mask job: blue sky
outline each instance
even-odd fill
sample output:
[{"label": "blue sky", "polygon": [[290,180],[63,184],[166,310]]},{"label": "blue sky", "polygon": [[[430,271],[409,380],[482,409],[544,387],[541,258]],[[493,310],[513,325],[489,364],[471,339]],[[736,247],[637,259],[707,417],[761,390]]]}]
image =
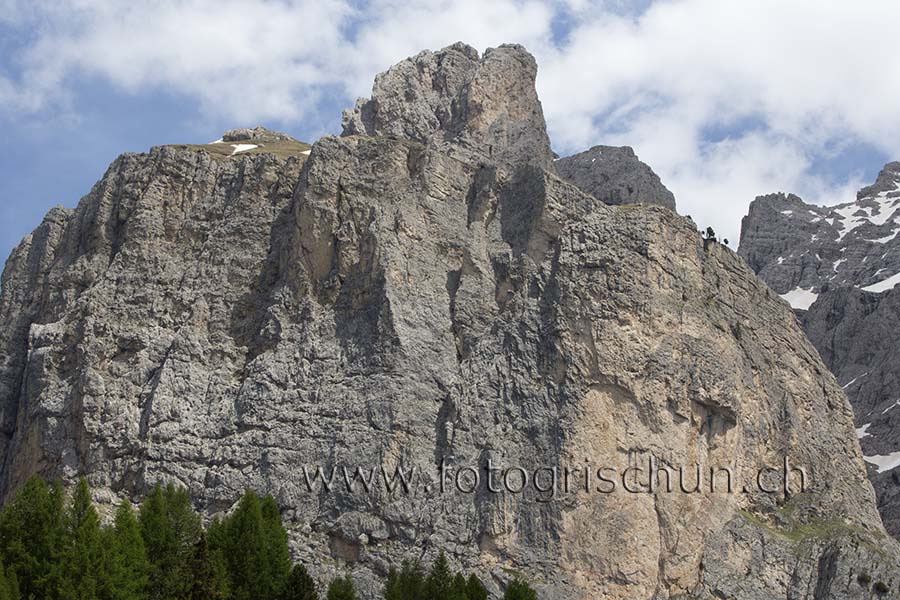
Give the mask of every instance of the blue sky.
[{"label": "blue sky", "polygon": [[0,153],[0,252],[4,257],[55,203],[73,207],[119,153],[166,143],[211,141],[228,128],[263,124],[308,141],[339,131],[340,111],[369,90],[375,74],[408,55],[463,40],[480,49],[506,42],[524,43],[539,61],[538,86],[554,147],[562,155],[598,144],[631,145],[674,192],[681,212],[737,241],[740,218],[755,195],[790,190],[816,204],[853,200],[855,190],[872,180],[885,161],[900,159],[900,73],[888,24],[900,22],[900,3],[875,0],[860,4],[762,0],[752,3],[723,0],[623,1],[432,0],[351,2],[340,0],[164,0],[139,4],[107,0],[40,1],[0,0],[0,121],[6,134]]}]

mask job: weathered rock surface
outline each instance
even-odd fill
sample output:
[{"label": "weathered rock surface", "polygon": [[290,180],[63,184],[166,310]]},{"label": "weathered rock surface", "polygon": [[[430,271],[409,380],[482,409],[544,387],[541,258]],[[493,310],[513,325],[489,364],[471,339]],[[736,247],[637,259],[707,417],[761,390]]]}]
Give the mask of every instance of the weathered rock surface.
[{"label": "weathered rock surface", "polygon": [[676,210],[675,196],[667,189],[649,166],[639,160],[631,147],[595,146],[589,150],[557,160],[555,164],[556,171],[561,178],[575,185],[585,192],[609,205],[630,204],[655,204]]},{"label": "weathered rock surface", "polygon": [[818,293],[825,286],[845,286],[868,287],[879,283],[900,272],[900,162],[887,164],[879,175],[876,184],[860,190],[856,201],[832,207],[809,205],[793,194],[774,194],[757,198],[751,205],[749,213],[742,222],[740,253],[757,273],[780,294],[802,289]]},{"label": "weathered rock surface", "polygon": [[478,51],[461,42],[437,52],[425,51],[401,62],[376,77],[371,99],[358,99],[355,107],[343,113],[343,135],[392,136],[432,145],[469,160],[478,160],[500,165],[532,164],[549,169],[554,157],[546,131],[542,109],[535,90],[537,66],[533,57],[519,45],[504,45],[487,51],[480,57]]},{"label": "weathered rock surface", "polygon": [[[785,304],[731,251],[714,243],[705,251],[692,222],[657,206],[611,207],[555,176],[533,86],[534,61],[521,47],[506,47],[484,54],[459,45],[405,61],[378,79],[372,101],[349,115],[344,137],[323,137],[306,160],[265,154],[218,158],[202,149],[165,149],[120,157],[75,211],[54,210],[7,262],[0,299],[0,409],[2,413],[2,493],[7,494],[33,472],[74,478],[84,473],[110,503],[120,496],[140,497],[156,480],[180,481],[208,513],[227,510],[247,486],[272,492],[287,511],[295,554],[324,579],[350,564],[366,598],[375,598],[386,570],[406,558],[433,558],[442,549],[456,565],[477,571],[496,594],[516,571],[530,576],[546,599],[870,598],[877,584],[900,594],[900,550],[882,528],[854,434],[850,406]],[[690,490],[694,465],[732,467],[738,492],[763,467],[780,465],[784,457],[809,471],[806,493],[737,493],[585,492],[577,483],[553,501],[530,485],[522,494],[441,490],[437,477],[443,460],[453,472],[490,461],[502,468],[631,468],[651,458],[687,469]],[[416,469],[412,493],[347,491],[339,476],[332,492],[307,486],[302,467]],[[410,96],[390,94],[389,79],[406,85]]]},{"label": "weathered rock surface", "polygon": [[262,142],[284,142],[297,141],[296,139],[288,135],[278,132],[273,131],[261,126],[251,128],[241,128],[230,130],[224,133],[222,137],[223,142],[257,141]]},{"label": "weathered rock surface", "polygon": [[873,185],[860,190],[856,201],[831,208],[809,205],[796,196],[779,194],[757,198],[743,222],[740,252],[756,272],[797,309],[804,329],[847,393],[854,409],[857,431],[885,525],[895,537],[900,537],[900,290],[894,287],[900,278],[900,162],[887,164]]}]

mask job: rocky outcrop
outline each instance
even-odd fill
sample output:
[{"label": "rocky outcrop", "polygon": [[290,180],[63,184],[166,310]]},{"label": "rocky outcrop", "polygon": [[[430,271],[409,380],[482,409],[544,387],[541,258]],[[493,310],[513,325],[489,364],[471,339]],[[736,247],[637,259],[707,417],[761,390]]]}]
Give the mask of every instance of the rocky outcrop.
[{"label": "rocky outcrop", "polygon": [[601,201],[609,205],[630,204],[654,204],[675,210],[675,197],[662,183],[658,177],[649,166],[639,160],[631,147],[596,146],[588,150],[556,161],[555,168],[560,177]]},{"label": "rocky outcrop", "polygon": [[282,133],[273,131],[261,126],[251,128],[240,128],[226,131],[221,138],[223,142],[236,142],[247,141],[270,142],[298,142],[295,138]]},{"label": "rocky outcrop", "polygon": [[458,43],[437,52],[425,51],[401,62],[376,77],[371,99],[358,99],[355,107],[343,113],[343,135],[390,136],[432,145],[463,159],[507,166],[529,164],[549,168],[554,157],[546,131],[542,109],[535,90],[537,66],[533,57],[519,46],[505,45],[486,51],[482,57],[473,47]]},{"label": "rocky outcrop", "polygon": [[[57,211],[16,251],[7,266],[0,301],[4,494],[31,473],[88,478],[109,503],[124,495],[139,499],[156,480],[179,481],[209,514],[227,510],[246,487],[272,492],[286,511],[294,552],[322,579],[351,566],[366,599],[375,597],[389,566],[445,551],[455,565],[476,571],[496,595],[517,571],[532,577],[543,597],[558,599],[858,598],[876,589],[900,590],[900,550],[882,529],[854,435],[851,408],[785,305],[726,247],[702,244],[693,223],[659,206],[610,207],[555,175],[533,87],[534,60],[519,46],[478,53],[461,45],[406,61],[378,78],[372,100],[350,113],[344,136],[319,139],[308,158],[258,154],[217,157],[200,147],[122,156],[73,212]],[[735,491],[627,490],[584,481],[583,468],[625,471],[652,460],[689,473],[683,484],[691,490],[694,464],[732,468]],[[764,492],[754,484],[761,468],[780,466],[785,457],[809,472],[806,492]],[[410,473],[410,493],[380,485],[348,491],[340,468]],[[317,467],[339,470],[330,491],[308,477]],[[485,471],[473,488],[472,471],[490,464],[511,474],[488,483]],[[410,97],[393,94],[391,81],[406,82]],[[537,475],[522,491],[520,468]],[[497,79],[514,71],[525,81]]]},{"label": "rocky outcrop", "polygon": [[900,538],[900,366],[900,289],[894,287],[900,278],[900,163],[887,164],[874,185],[860,190],[856,201],[834,207],[809,206],[796,196],[779,194],[757,198],[743,222],[740,251],[754,270],[797,309],[805,331],[850,398],[855,414],[857,432],[878,497],[879,508],[889,532]]}]

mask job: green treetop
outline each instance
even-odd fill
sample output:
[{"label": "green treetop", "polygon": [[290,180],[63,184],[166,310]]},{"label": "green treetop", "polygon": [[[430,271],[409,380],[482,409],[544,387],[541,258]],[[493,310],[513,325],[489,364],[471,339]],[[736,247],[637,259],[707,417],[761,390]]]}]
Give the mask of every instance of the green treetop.
[{"label": "green treetop", "polygon": [[357,600],[357,596],[354,584],[350,574],[334,579],[329,586],[327,593],[327,600]]},{"label": "green treetop", "polygon": [[281,600],[318,600],[318,595],[316,589],[315,582],[309,574],[303,564],[297,563],[293,568],[282,591]]},{"label": "green treetop", "polygon": [[149,577],[150,598],[164,600],[185,598],[191,590],[191,558],[202,529],[199,516],[192,507],[186,490],[170,484],[163,488],[158,484],[140,508],[139,519],[142,535],[151,567]]},{"label": "green treetop", "polygon": [[14,499],[5,506],[0,516],[0,553],[6,568],[6,579],[16,579],[22,598],[57,598],[61,582],[60,562],[64,535],[64,510],[65,496],[62,486],[57,482],[49,486],[40,478],[36,476],[29,479]]},{"label": "green treetop", "polygon": [[504,600],[537,600],[537,593],[527,583],[519,578],[515,578],[507,588],[504,596]]},{"label": "green treetop", "polygon": [[77,484],[65,515],[61,562],[62,580],[59,592],[63,600],[95,600],[104,584],[104,558],[99,517],[93,505],[90,490],[86,481],[83,477]]},{"label": "green treetop", "polygon": [[106,551],[104,571],[106,571],[105,586],[100,590],[103,600],[142,600],[146,598],[150,567],[139,523],[131,503],[126,499],[117,509],[112,527],[105,530],[103,535]]}]

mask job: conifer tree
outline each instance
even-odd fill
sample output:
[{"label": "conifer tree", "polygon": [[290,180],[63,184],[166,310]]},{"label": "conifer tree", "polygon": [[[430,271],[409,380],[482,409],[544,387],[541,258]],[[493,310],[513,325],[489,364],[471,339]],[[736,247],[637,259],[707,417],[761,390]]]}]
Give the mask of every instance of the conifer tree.
[{"label": "conifer tree", "polygon": [[265,588],[259,591],[263,597],[277,597],[285,585],[292,569],[292,561],[288,541],[288,536],[283,524],[279,507],[273,496],[267,495],[261,502],[263,546],[263,568],[265,575]]},{"label": "conifer tree", "polygon": [[504,596],[504,600],[537,600],[537,593],[524,581],[517,577],[508,586]]},{"label": "conifer tree", "polygon": [[60,584],[60,552],[63,539],[64,491],[59,481],[49,486],[40,477],[34,476],[28,480],[22,489],[0,514],[0,553],[5,564],[7,580],[16,580],[22,598],[50,598],[57,597]]},{"label": "conifer tree", "polygon": [[0,563],[0,600],[20,600],[20,597],[17,582],[14,574],[8,574],[2,563]]},{"label": "conifer tree", "polygon": [[135,512],[130,502],[126,498],[117,509],[112,526],[105,530],[103,536],[106,547],[105,574],[105,584],[100,593],[102,600],[143,600],[147,595],[150,566],[140,528]]},{"label": "conifer tree", "polygon": [[150,598],[163,600],[184,598],[190,592],[191,582],[191,562],[194,546],[199,538],[201,530],[200,518],[193,508],[186,490],[170,484],[163,488],[157,485],[141,507],[139,518],[142,535],[150,563],[149,592]]},{"label": "conifer tree", "polygon": [[211,552],[218,552],[224,555],[227,550],[227,537],[228,535],[226,523],[217,516],[208,524],[206,531],[207,542]]},{"label": "conifer tree", "polygon": [[225,553],[231,584],[231,589],[234,600],[252,600],[263,595],[263,590],[270,590],[272,586],[265,563],[265,542],[261,502],[253,491],[247,491],[241,499],[235,512],[224,521],[225,533]]},{"label": "conifer tree", "polygon": [[193,553],[193,549],[199,538],[202,531],[201,518],[191,503],[189,494],[186,488],[170,484],[165,487],[165,496],[168,516],[172,526],[179,551],[179,557],[185,564],[189,563]]},{"label": "conifer tree", "polygon": [[327,592],[327,600],[357,600],[357,596],[352,577],[348,574],[343,577],[339,577],[332,581]]},{"label": "conifer tree", "polygon": [[191,582],[190,600],[224,600],[229,597],[227,574],[224,566],[216,553],[210,550],[205,532],[201,534],[194,547],[191,565]]},{"label": "conifer tree", "polygon": [[383,594],[384,600],[405,600],[400,590],[400,575],[395,568],[391,567],[388,573]]},{"label": "conifer tree", "polygon": [[425,584],[426,597],[432,600],[455,600],[453,593],[454,589],[453,584],[454,577],[445,554],[442,551],[432,566]]},{"label": "conifer tree", "polygon": [[150,588],[155,592],[151,596],[155,598],[163,598],[163,589],[166,577],[166,572],[176,545],[174,532],[168,519],[166,501],[162,487],[158,483],[141,505],[139,513],[139,521],[142,537],[151,567],[149,577]]},{"label": "conifer tree", "polygon": [[412,563],[404,561],[399,573],[392,569],[389,573],[384,592],[384,596],[385,600],[428,600],[425,589],[425,576],[418,562]]},{"label": "conifer tree", "polygon": [[279,508],[271,495],[261,500],[255,492],[247,491],[241,499],[235,512],[222,522],[215,522],[210,526],[211,546],[221,549],[227,561],[228,570],[232,584],[231,589],[234,600],[249,600],[260,597],[275,598],[280,595],[291,572],[292,563],[288,543],[288,537],[282,523]]},{"label": "conifer tree", "polygon": [[315,583],[303,564],[297,563],[292,569],[286,583],[280,596],[281,600],[318,600],[318,595],[316,589]]},{"label": "conifer tree", "polygon": [[486,589],[480,580],[473,574],[471,574],[466,583],[466,592],[467,600],[488,600],[489,595]]},{"label": "conifer tree", "polygon": [[62,584],[59,590],[60,598],[67,600],[96,600],[100,589],[106,584],[102,580],[104,559],[99,518],[92,502],[90,490],[86,481],[83,477],[77,484],[65,516],[65,526],[62,547]]},{"label": "conifer tree", "polygon": [[[319,600],[315,584],[303,564],[291,565],[286,533],[274,497],[259,498],[253,491],[245,493],[232,516],[212,521],[206,534],[184,488],[156,486],[141,507],[138,517],[127,499],[118,507],[113,525],[103,530],[86,481],[80,480],[67,507],[61,483],[48,487],[40,478],[33,478],[0,513],[0,600],[32,600],[38,598],[63,600],[254,600],[265,597],[280,600]],[[404,562],[400,571],[391,570],[384,591],[384,600],[487,600],[488,592],[476,576],[453,572],[445,555],[441,552],[426,576],[418,563]],[[327,590],[327,600],[357,600],[353,578],[347,574],[332,581]],[[519,577],[508,586],[504,600],[537,600],[536,592]]]},{"label": "conifer tree", "polygon": [[453,600],[468,600],[466,577],[461,573],[456,573],[452,581],[450,598]]}]

